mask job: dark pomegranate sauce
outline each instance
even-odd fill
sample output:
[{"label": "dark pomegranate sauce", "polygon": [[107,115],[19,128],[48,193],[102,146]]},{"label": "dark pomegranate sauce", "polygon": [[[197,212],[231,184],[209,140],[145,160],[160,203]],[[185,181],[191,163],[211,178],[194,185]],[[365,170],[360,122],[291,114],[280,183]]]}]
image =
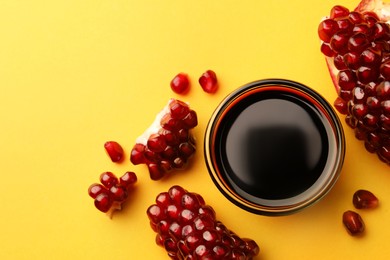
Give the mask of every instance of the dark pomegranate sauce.
[{"label": "dark pomegranate sauce", "polygon": [[217,109],[210,121],[205,140],[205,155],[210,174],[219,189],[232,201],[243,208],[257,213],[269,215],[279,215],[291,213],[310,204],[323,196],[334,183],[337,178],[344,154],[344,141],[343,134],[340,124],[331,107],[314,91],[298,83],[281,80],[267,80],[248,84],[226,98]]}]

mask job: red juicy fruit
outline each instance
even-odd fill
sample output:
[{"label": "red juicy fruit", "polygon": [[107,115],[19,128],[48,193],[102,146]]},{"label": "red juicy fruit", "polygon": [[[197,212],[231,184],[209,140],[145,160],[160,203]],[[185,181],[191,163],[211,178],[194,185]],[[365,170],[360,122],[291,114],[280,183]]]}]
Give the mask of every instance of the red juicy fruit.
[{"label": "red juicy fruit", "polygon": [[195,142],[191,130],[198,124],[196,112],[190,108],[188,104],[179,100],[171,99],[166,107],[159,113],[151,126],[138,138],[131,152],[130,160],[134,165],[145,164],[148,168],[151,180],[158,180],[165,176],[165,174],[174,170],[184,169],[195,152]]},{"label": "red juicy fruit", "polygon": [[353,211],[349,210],[345,212],[344,211],[342,218],[343,223],[346,229],[350,235],[355,236],[360,235],[364,232],[365,228],[365,225],[360,215]]},{"label": "red juicy fruit", "polygon": [[361,190],[356,191],[353,196],[353,205],[358,209],[370,209],[375,208],[378,206],[379,202],[378,198],[371,192],[367,190],[359,189]]},{"label": "red juicy fruit", "polygon": [[206,204],[202,196],[196,193],[190,192],[181,187],[176,185],[171,187],[168,191],[160,193],[156,198],[156,203],[150,206],[147,210],[147,214],[152,228],[156,233],[156,242],[159,246],[164,247],[171,259],[237,259],[248,260],[259,254],[260,249],[254,240],[245,238],[241,238],[216,219],[216,214],[212,207]]},{"label": "red juicy fruit", "polygon": [[345,119],[347,124],[354,129],[356,137],[364,142],[367,150],[372,153],[376,153],[381,160],[390,165],[390,28],[387,22],[390,20],[388,14],[390,10],[390,4],[386,4],[379,0],[362,0],[353,12],[342,6],[333,6],[329,16],[322,21],[318,28],[318,33],[321,40],[321,51],[326,56],[326,60],[331,77],[336,89],[338,96],[334,103],[335,108],[342,114],[346,115]]},{"label": "red juicy fruit", "polygon": [[114,162],[120,162],[122,161],[124,152],[123,149],[119,143],[114,141],[109,141],[104,144],[104,147],[106,151],[106,152],[109,156],[113,163]]},{"label": "red juicy fruit", "polygon": [[105,172],[100,175],[100,183],[95,183],[91,185],[88,190],[88,193],[94,200],[95,207],[99,210],[107,214],[111,218],[114,211],[122,209],[122,204],[127,200],[129,192],[130,192],[137,180],[137,175],[133,172],[127,172],[122,176],[118,179],[112,172]]},{"label": "red juicy fruit", "polygon": [[178,94],[185,94],[189,91],[190,85],[188,75],[184,73],[179,73],[171,80],[170,84],[172,91],[173,91]]},{"label": "red juicy fruit", "polygon": [[208,70],[204,72],[199,79],[199,83],[204,91],[208,93],[214,93],[216,92],[218,88],[218,84],[217,77],[215,72],[211,70]]}]

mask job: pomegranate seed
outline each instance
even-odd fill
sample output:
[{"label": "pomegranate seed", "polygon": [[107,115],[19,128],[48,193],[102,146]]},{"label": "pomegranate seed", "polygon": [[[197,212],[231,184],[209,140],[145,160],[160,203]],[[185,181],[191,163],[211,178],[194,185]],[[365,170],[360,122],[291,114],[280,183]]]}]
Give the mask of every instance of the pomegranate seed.
[{"label": "pomegranate seed", "polygon": [[128,194],[137,180],[137,178],[134,172],[127,172],[122,176],[118,179],[112,172],[105,172],[101,174],[100,179],[101,184],[93,184],[88,188],[88,193],[94,200],[95,207],[99,210],[106,213],[111,218],[114,211],[122,209],[122,203],[124,203],[128,197]]},{"label": "pomegranate seed", "polygon": [[358,213],[349,210],[343,213],[342,221],[348,232],[350,234],[353,236],[359,235],[363,233],[365,228],[365,225],[361,217]]},{"label": "pomegranate seed", "polygon": [[103,185],[99,184],[97,184],[95,183],[90,186],[88,190],[88,194],[94,199],[101,193],[107,191],[107,190]]},{"label": "pomegranate seed", "polygon": [[208,93],[214,93],[216,92],[218,88],[218,84],[217,77],[215,72],[211,70],[207,70],[207,71],[203,73],[199,79],[199,82],[203,90]]},{"label": "pomegranate seed", "polygon": [[188,92],[189,88],[189,79],[187,74],[183,73],[179,73],[171,80],[170,84],[171,88],[175,93],[180,94],[184,94]]},{"label": "pomegranate seed", "polygon": [[120,144],[114,141],[109,141],[104,144],[104,147],[107,153],[113,162],[118,162],[122,161],[123,157],[123,149]]},{"label": "pomegranate seed", "polygon": [[168,173],[176,169],[184,169],[188,163],[189,160],[195,152],[195,142],[190,130],[198,124],[196,112],[190,108],[188,104],[179,100],[171,99],[168,104],[156,118],[151,127],[137,139],[131,153],[130,159],[133,164],[146,164],[148,168],[151,180],[158,180],[162,178]]},{"label": "pomegranate seed", "polygon": [[344,114],[347,125],[354,129],[356,138],[363,141],[367,150],[372,153],[377,153],[379,159],[390,165],[389,141],[390,137],[390,50],[390,18],[384,14],[383,10],[390,10],[390,4],[379,1],[364,0],[351,13],[348,8],[338,5],[331,9],[329,18],[325,19],[318,24],[318,37],[322,40],[320,50],[327,58],[327,64],[338,96],[334,103],[335,108],[342,114]]},{"label": "pomegranate seed", "polygon": [[98,209],[103,212],[108,212],[111,207],[113,203],[111,198],[110,197],[107,193],[100,193],[95,199],[94,203],[97,209]]},{"label": "pomegranate seed", "polygon": [[124,187],[128,187],[133,184],[136,183],[137,179],[137,177],[135,173],[133,172],[129,172],[129,171],[124,174],[124,175],[120,177],[120,185],[122,185]]},{"label": "pomegranate seed", "polygon": [[239,237],[220,222],[216,220],[215,212],[209,205],[205,205],[203,198],[198,194],[189,192],[179,186],[173,186],[166,192],[160,193],[156,198],[156,204],[151,205],[147,210],[147,215],[153,231],[156,232],[156,244],[164,248],[173,259],[239,259],[250,260],[261,252],[255,240]]},{"label": "pomegranate seed", "polygon": [[349,15],[349,11],[346,7],[338,5],[335,5],[331,10],[330,14],[330,18],[334,19],[337,18],[345,17]]},{"label": "pomegranate seed", "polygon": [[359,190],[355,192],[353,196],[353,205],[358,209],[367,209],[376,208],[378,205],[379,201],[377,197],[371,192],[366,190]]}]

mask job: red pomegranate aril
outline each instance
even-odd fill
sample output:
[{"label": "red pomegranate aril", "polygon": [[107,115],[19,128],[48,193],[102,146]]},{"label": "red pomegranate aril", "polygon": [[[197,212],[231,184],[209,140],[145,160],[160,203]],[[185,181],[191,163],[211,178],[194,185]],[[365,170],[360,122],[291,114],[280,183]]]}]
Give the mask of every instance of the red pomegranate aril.
[{"label": "red pomegranate aril", "polygon": [[375,208],[378,206],[379,202],[378,198],[371,192],[370,191],[361,189],[356,191],[353,196],[353,205],[358,209],[370,209]]},{"label": "red pomegranate aril", "polygon": [[137,177],[135,173],[129,171],[122,175],[119,180],[120,184],[121,185],[125,187],[130,187],[128,186],[132,185],[137,182]]},{"label": "red pomegranate aril", "polygon": [[124,187],[120,186],[114,186],[110,188],[110,194],[113,199],[114,200],[120,202],[121,202],[125,201],[128,195],[126,189]]},{"label": "red pomegranate aril", "polygon": [[105,213],[109,211],[113,203],[112,199],[110,197],[107,193],[100,193],[95,199],[94,203],[96,207],[96,208]]},{"label": "red pomegranate aril", "polygon": [[349,20],[354,24],[359,24],[363,22],[364,21],[363,17],[359,12],[351,11],[348,15]]},{"label": "red pomegranate aril", "polygon": [[166,142],[164,137],[158,134],[152,134],[149,138],[147,142],[147,146],[152,152],[156,153],[160,153],[164,151],[167,146]]},{"label": "red pomegranate aril", "polygon": [[123,153],[124,153],[123,149],[119,143],[114,141],[109,141],[104,144],[104,146],[105,150],[109,156],[113,163],[114,162],[118,162],[122,161],[123,157]]},{"label": "red pomegranate aril", "polygon": [[171,80],[170,84],[171,88],[175,93],[180,94],[184,94],[188,92],[190,84],[189,81],[188,75],[184,73],[179,73]]},{"label": "red pomegranate aril", "polygon": [[140,164],[145,163],[144,153],[145,151],[145,145],[138,143],[136,144],[135,144],[131,152],[131,162],[135,165],[136,165]]},{"label": "red pomegranate aril", "polygon": [[336,21],[332,19],[324,19],[320,24],[318,30],[320,39],[324,41],[325,43],[329,43],[331,38],[336,31],[337,31],[337,26],[338,28]]},{"label": "red pomegranate aril", "polygon": [[350,37],[348,43],[348,47],[349,51],[361,52],[367,48],[369,44],[369,43],[366,36],[362,33],[356,33]]},{"label": "red pomegranate aril", "polygon": [[346,90],[352,90],[356,85],[356,75],[354,74],[349,70],[342,70],[338,75],[338,83],[341,89]]},{"label": "red pomegranate aril", "polygon": [[105,172],[100,175],[100,181],[103,185],[109,189],[110,188],[113,186],[117,185],[118,183],[119,182],[117,177],[111,172]]},{"label": "red pomegranate aril", "polygon": [[[215,213],[210,206],[205,205],[203,198],[198,194],[189,192],[179,186],[172,186],[168,191],[160,193],[156,198],[156,204],[151,205],[147,211],[147,215],[150,221],[152,229],[156,232],[156,244],[163,247],[172,259],[240,259],[249,260],[259,254],[259,248],[255,241],[248,239],[241,239],[234,233],[225,227],[221,222],[216,220]],[[191,209],[184,207],[184,205],[191,206]],[[201,210],[205,208],[209,208],[206,210]]]},{"label": "red pomegranate aril", "polygon": [[361,57],[359,53],[351,52],[347,52],[343,57],[344,64],[348,67],[345,68],[348,68],[352,70],[354,70],[358,69],[361,65],[360,60]]},{"label": "red pomegranate aril", "polygon": [[340,112],[342,114],[347,114],[348,110],[347,107],[347,103],[341,98],[339,97],[335,100],[334,105],[338,112]]},{"label": "red pomegranate aril", "polygon": [[360,82],[364,84],[367,84],[376,80],[379,76],[379,70],[378,70],[374,68],[363,66],[361,66],[357,71],[357,77]]},{"label": "red pomegranate aril", "polygon": [[199,79],[199,83],[204,91],[208,93],[214,93],[217,91],[218,87],[218,82],[217,77],[215,72],[211,70],[208,70],[204,72]]},{"label": "red pomegranate aril", "polygon": [[170,105],[170,112],[173,118],[179,119],[183,119],[190,111],[189,105],[184,102],[178,100],[174,100]]},{"label": "red pomegranate aril", "polygon": [[334,19],[337,18],[345,17],[349,15],[349,11],[346,7],[338,5],[335,5],[331,10],[330,14],[330,18]]},{"label": "red pomegranate aril", "polygon": [[103,185],[95,183],[90,186],[88,190],[88,194],[94,199],[101,193],[103,192],[107,192],[107,190]]},{"label": "red pomegranate aril", "polygon": [[386,41],[390,39],[390,31],[388,25],[384,23],[376,23],[373,27],[373,36],[375,40],[384,40]]},{"label": "red pomegranate aril", "polygon": [[360,215],[357,213],[353,211],[350,210],[343,213],[342,221],[348,232],[350,234],[353,236],[359,235],[363,233],[365,229],[365,225]]},{"label": "red pomegranate aril", "polygon": [[360,56],[360,60],[361,64],[365,66],[369,66],[373,67],[374,66],[377,68],[379,68],[382,58],[380,52],[377,51],[372,48],[368,48],[362,52]]},{"label": "red pomegranate aril", "polygon": [[334,51],[343,55],[344,54],[348,51],[348,44],[349,38],[347,33],[343,32],[339,32],[335,34],[334,34],[332,38],[331,37],[330,45]]},{"label": "red pomegranate aril", "polygon": [[380,68],[380,72],[381,74],[385,79],[386,80],[390,80],[390,61],[386,61],[388,62],[383,63]]}]

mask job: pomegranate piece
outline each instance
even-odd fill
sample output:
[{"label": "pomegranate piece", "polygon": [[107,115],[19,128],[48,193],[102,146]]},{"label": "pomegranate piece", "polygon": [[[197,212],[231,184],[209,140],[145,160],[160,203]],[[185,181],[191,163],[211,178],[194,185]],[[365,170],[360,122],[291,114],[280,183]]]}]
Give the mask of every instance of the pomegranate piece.
[{"label": "pomegranate piece", "polygon": [[148,168],[151,180],[158,180],[162,178],[169,172],[174,170],[185,169],[196,150],[195,143],[191,130],[198,124],[196,112],[190,108],[188,104],[179,100],[171,99],[161,112],[157,116],[153,123],[141,136],[137,138],[136,143],[131,151],[130,160],[134,165],[145,164]]},{"label": "pomegranate piece", "polygon": [[370,209],[375,208],[378,206],[379,202],[378,198],[371,192],[366,190],[359,190],[355,192],[353,196],[353,205],[358,209]]},{"label": "pomegranate piece", "polygon": [[208,93],[214,93],[216,92],[218,88],[218,84],[217,77],[215,72],[211,70],[208,70],[204,72],[199,79],[199,83],[204,91]]},{"label": "pomegranate piece", "polygon": [[100,183],[95,183],[91,185],[88,189],[88,193],[94,200],[95,207],[99,210],[107,214],[111,218],[114,211],[122,209],[122,204],[127,200],[129,192],[133,187],[137,180],[136,173],[128,171],[122,176],[118,179],[112,172],[105,172],[100,175]]},{"label": "pomegranate piece", "polygon": [[105,143],[104,146],[106,152],[109,156],[113,162],[118,162],[122,161],[124,152],[123,149],[120,144],[114,141],[109,141]]},{"label": "pomegranate piece", "polygon": [[342,220],[345,227],[349,234],[353,236],[359,235],[363,233],[365,229],[365,225],[360,215],[357,213],[353,211],[350,210],[343,213]]},{"label": "pomegranate piece", "polygon": [[156,198],[155,204],[151,205],[147,210],[147,215],[149,219],[151,227],[156,233],[156,243],[167,251],[167,254],[173,259],[250,259],[259,254],[260,248],[254,240],[246,238],[241,238],[229,229],[221,222],[216,219],[216,214],[212,207],[206,204],[202,196],[196,193],[190,192],[181,187],[176,185],[171,187],[168,191],[160,193]]},{"label": "pomegranate piece", "polygon": [[367,151],[377,154],[380,160],[390,165],[390,33],[389,17],[390,3],[384,3],[380,0],[362,0],[358,6],[352,11],[342,6],[334,6],[331,10],[329,15],[318,25],[318,35],[321,40],[321,52],[325,55],[327,66],[338,96],[334,104],[339,113],[345,115],[345,119],[348,125],[354,129],[356,137],[364,142]]},{"label": "pomegranate piece", "polygon": [[173,91],[178,94],[184,94],[188,92],[189,90],[190,85],[188,75],[184,73],[179,73],[171,80],[170,84],[172,91]]}]

